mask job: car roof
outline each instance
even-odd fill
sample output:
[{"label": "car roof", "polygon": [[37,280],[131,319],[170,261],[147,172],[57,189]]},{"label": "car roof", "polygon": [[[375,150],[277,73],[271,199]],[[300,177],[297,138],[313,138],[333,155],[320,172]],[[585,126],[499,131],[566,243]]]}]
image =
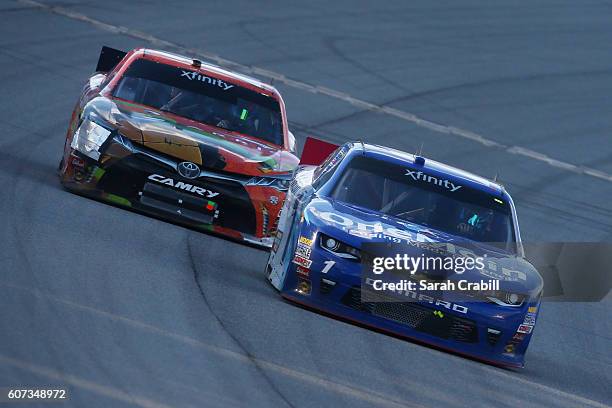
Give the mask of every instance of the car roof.
[{"label": "car roof", "polygon": [[419,167],[425,170],[433,170],[434,172],[442,174],[452,179],[464,181],[468,181],[474,187],[486,190],[490,192],[502,195],[506,195],[507,193],[501,184],[470,172],[421,156],[425,161],[423,166],[415,165],[415,159],[420,155],[412,154],[389,147],[366,143],[359,143],[354,144],[354,148],[361,149],[366,157],[371,157],[377,159],[393,158],[397,161],[407,165],[412,168]]},{"label": "car roof", "polygon": [[193,64],[194,58],[191,58],[170,52],[152,49],[141,48],[143,49],[134,50],[146,58],[150,58],[160,62],[179,67],[186,68],[193,70],[200,70],[221,75],[234,80],[242,85],[250,85],[250,87],[258,88],[269,93],[273,93],[280,98],[280,94],[276,88],[255,78],[242,74],[227,70],[219,66],[204,61],[200,61],[202,65],[197,69]]}]

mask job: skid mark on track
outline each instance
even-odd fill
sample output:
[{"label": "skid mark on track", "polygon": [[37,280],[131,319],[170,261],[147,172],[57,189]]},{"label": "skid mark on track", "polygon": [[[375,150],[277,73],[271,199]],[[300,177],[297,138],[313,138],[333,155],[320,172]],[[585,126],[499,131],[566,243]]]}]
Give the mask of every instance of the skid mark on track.
[{"label": "skid mark on track", "polygon": [[[146,323],[89,306],[63,299],[37,289],[0,281],[0,285],[14,290],[18,290],[28,294],[78,311],[83,312],[153,334],[196,348],[201,349],[221,357],[249,365],[256,364],[260,367],[303,383],[307,383],[326,390],[368,402],[372,405],[395,408],[404,407],[423,407],[412,402],[390,398],[372,390],[354,387],[268,361],[209,344],[194,338],[169,331]],[[609,405],[557,389],[508,372],[478,363],[473,363],[492,376],[502,377],[511,382],[517,382],[524,386],[526,396],[531,392],[543,393],[556,397],[555,406],[575,406],[599,408],[611,408]],[[431,349],[423,348],[425,352],[435,354],[440,352]],[[449,355],[449,358],[463,359],[461,357]],[[9,362],[0,358],[0,362]]]},{"label": "skid mark on track", "polygon": [[393,400],[372,390],[360,389],[278,364],[206,343],[194,338],[169,331],[140,321],[61,298],[37,289],[0,281],[0,285],[14,290],[18,290],[41,299],[47,300],[74,310],[87,313],[93,316],[102,318],[153,334],[196,348],[201,349],[221,357],[249,365],[256,364],[265,369],[296,380],[302,383],[308,383],[314,386],[367,402],[374,406],[378,406],[394,408],[409,407],[422,408],[411,402],[399,400]]},{"label": "skid mark on track", "polygon": [[295,406],[279,388],[258,363],[257,359],[255,358],[236,336],[234,336],[221,319],[214,311],[199,280],[200,274],[194,259],[190,238],[191,234],[187,233],[186,240],[186,244],[189,262],[194,276],[195,283],[206,306],[221,328],[244,353],[244,354],[254,365],[258,372],[274,392],[276,394],[281,398],[285,405],[294,408]]},{"label": "skid mark on track", "polygon": [[472,131],[427,120],[409,112],[382,105],[374,104],[352,96],[344,92],[317,85],[313,85],[297,80],[291,79],[282,74],[255,66],[244,65],[201,50],[183,46],[128,27],[110,24],[59,6],[53,6],[33,0],[18,0],[19,3],[42,9],[52,13],[90,24],[105,31],[124,35],[147,42],[155,46],[175,50],[183,54],[196,56],[214,62],[220,66],[245,73],[259,76],[271,81],[279,82],[285,85],[311,93],[324,95],[350,104],[358,108],[391,116],[430,130],[436,132],[458,137],[478,143],[486,147],[493,148],[546,164],[557,169],[606,181],[612,182],[612,174],[595,169],[562,161],[524,147],[504,144],[491,139]]}]

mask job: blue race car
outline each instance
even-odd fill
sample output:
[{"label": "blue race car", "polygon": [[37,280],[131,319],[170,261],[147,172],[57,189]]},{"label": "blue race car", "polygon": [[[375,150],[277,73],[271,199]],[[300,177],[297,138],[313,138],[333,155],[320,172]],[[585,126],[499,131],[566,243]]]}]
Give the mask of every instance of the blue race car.
[{"label": "blue race car", "polygon": [[[497,183],[439,162],[385,147],[352,141],[337,148],[319,165],[301,164],[295,171],[288,195],[278,220],[278,230],[266,268],[267,278],[285,299],[334,317],[500,366],[523,367],[525,353],[533,333],[543,287],[543,280],[534,267],[525,260],[514,203],[504,187]],[[437,290],[437,295],[413,290],[391,291],[377,301],[364,297],[362,292],[374,281],[364,278],[364,258],[372,259],[372,243],[402,243],[422,254],[423,249],[414,243],[442,244],[484,257],[484,269],[446,276],[452,280],[460,277],[465,283],[498,280],[500,284],[492,289],[447,293]],[[434,281],[440,277],[427,276],[427,271],[419,271],[408,278]],[[309,155],[308,140],[302,158]]]}]

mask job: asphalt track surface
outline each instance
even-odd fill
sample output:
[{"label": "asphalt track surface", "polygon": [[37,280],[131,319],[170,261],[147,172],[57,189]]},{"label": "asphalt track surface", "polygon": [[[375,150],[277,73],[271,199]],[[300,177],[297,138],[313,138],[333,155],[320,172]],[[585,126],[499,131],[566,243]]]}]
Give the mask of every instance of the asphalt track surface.
[{"label": "asphalt track surface", "polygon": [[399,407],[604,407],[612,403],[612,300],[595,303],[544,303],[523,371],[504,370],[397,339],[305,311],[281,300],[262,276],[266,252],[72,195],[61,188],[55,174],[70,113],[84,80],[93,71],[101,45],[125,49],[141,46],[186,50],[220,57],[223,64],[235,63],[267,80],[273,78],[286,99],[291,126],[301,143],[307,134],[338,142],[358,138],[415,152],[422,143],[425,155],[492,178],[497,172],[515,198],[525,241],[612,241],[612,114],[612,52],[612,3],[605,1],[554,2],[412,1],[357,3],[350,1],[267,2],[264,8],[249,1],[198,2],[194,1],[46,1],[39,3],[6,0],[0,3],[0,290],[0,386],[67,386],[71,399],[57,406],[92,407]]}]

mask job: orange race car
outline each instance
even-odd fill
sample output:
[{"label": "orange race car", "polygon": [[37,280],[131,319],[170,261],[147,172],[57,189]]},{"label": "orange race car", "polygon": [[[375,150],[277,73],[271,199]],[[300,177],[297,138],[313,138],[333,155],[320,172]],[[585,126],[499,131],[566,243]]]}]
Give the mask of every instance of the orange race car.
[{"label": "orange race car", "polygon": [[271,246],[276,220],[298,160],[294,154],[295,139],[288,129],[284,102],[276,89],[257,80],[200,61],[161,51],[138,48],[127,53],[103,46],[95,74],[89,78],[73,112],[59,169],[62,184],[69,190],[202,230],[215,232],[263,246]]}]

